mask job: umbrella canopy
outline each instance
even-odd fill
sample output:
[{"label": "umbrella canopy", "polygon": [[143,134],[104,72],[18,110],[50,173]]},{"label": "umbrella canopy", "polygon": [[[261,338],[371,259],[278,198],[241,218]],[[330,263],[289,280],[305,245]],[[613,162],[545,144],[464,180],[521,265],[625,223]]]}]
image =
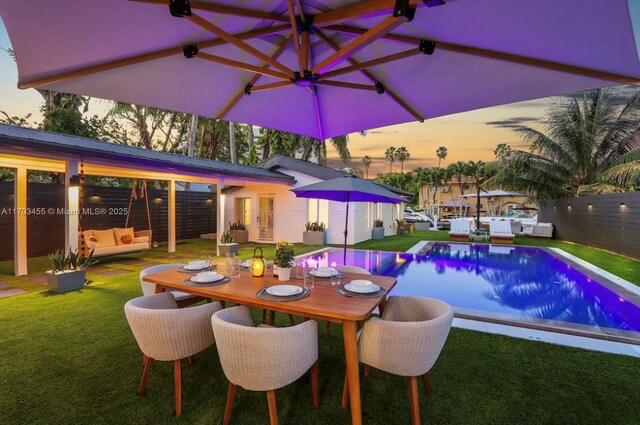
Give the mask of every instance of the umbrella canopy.
[{"label": "umbrella canopy", "polygon": [[[488,198],[492,197],[496,198],[507,197],[522,197],[527,196],[520,193],[501,190],[497,189],[499,190],[494,190],[481,193],[479,197],[483,198]],[[478,197],[479,194],[471,193],[473,194],[466,194],[462,196],[465,198]]]},{"label": "umbrella canopy", "polygon": [[349,202],[369,202],[390,203],[394,204],[406,202],[405,199],[396,195],[390,191],[373,182],[349,175],[313,184],[290,190],[298,197],[329,200],[347,203],[344,234],[344,262],[346,265],[346,256],[348,229]]},{"label": "umbrella canopy", "polygon": [[20,87],[46,89],[151,106],[288,131],[322,139],[351,132],[530,99],[617,84],[637,84],[640,73],[633,18],[637,0],[321,0],[266,0],[258,1],[206,0],[0,0],[0,15],[8,31],[17,60]]},{"label": "umbrella canopy", "polygon": [[323,199],[341,202],[368,202],[391,203],[402,203],[407,202],[405,199],[382,187],[374,182],[350,175],[320,182],[290,190],[298,197],[306,198]]}]

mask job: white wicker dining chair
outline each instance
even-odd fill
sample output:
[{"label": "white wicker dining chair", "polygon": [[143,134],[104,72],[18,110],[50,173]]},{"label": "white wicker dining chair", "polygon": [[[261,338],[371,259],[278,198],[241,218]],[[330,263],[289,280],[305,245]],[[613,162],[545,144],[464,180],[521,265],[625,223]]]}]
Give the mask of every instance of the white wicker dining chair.
[{"label": "white wicker dining chair", "polygon": [[237,386],[252,391],[266,391],[267,394],[271,425],[277,425],[278,421],[274,390],[291,384],[311,369],[313,407],[319,407],[319,382],[317,325],[315,321],[309,320],[295,326],[279,328],[262,325],[255,328],[249,309],[245,306],[238,306],[219,311],[213,315],[211,322],[223,371],[230,382],[224,416],[223,425],[230,424]]},{"label": "white wicker dining chair", "polygon": [[[152,283],[144,281],[143,278],[148,275],[168,270],[178,269],[182,264],[160,264],[143,269],[139,275],[140,284],[144,295],[151,295],[155,294],[156,285]],[[185,307],[205,300],[205,298],[194,295],[184,292],[174,290],[170,291],[174,296],[179,308]]]},{"label": "white wicker dining chair", "polygon": [[[453,318],[453,309],[447,304],[438,300],[419,297],[406,297],[392,296],[388,300],[381,318],[373,318],[364,324],[359,341],[359,357],[362,364],[396,375],[409,377],[410,408],[412,425],[420,424],[417,376],[423,378],[426,393],[431,394],[429,373],[443,349],[450,330]],[[348,404],[348,383],[345,378],[342,407],[346,408]]]},{"label": "white wicker dining chair", "polygon": [[166,292],[160,294],[138,297],[127,302],[124,308],[125,314],[137,343],[144,356],[144,369],[138,392],[142,396],[145,392],[147,383],[153,361],[172,361],[174,365],[175,405],[175,412],[178,417],[182,412],[181,371],[181,360],[187,358],[191,360],[192,356],[202,351],[214,343],[214,338],[210,323],[211,318],[214,313],[222,308],[220,304],[216,302],[188,308],[179,309],[172,293]]}]

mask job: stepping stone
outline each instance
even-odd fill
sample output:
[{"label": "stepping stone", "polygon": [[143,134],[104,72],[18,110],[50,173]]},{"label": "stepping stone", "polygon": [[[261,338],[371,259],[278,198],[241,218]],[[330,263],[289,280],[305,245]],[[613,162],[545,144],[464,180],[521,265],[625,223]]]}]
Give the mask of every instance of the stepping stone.
[{"label": "stepping stone", "polygon": [[112,270],[101,272],[97,274],[103,277],[108,277],[120,275],[130,273],[132,273],[132,271],[123,269],[112,269]]},{"label": "stepping stone", "polygon": [[89,273],[99,273],[104,271],[111,270],[111,268],[103,265],[97,265],[99,266],[91,267],[88,270]]},{"label": "stepping stone", "polygon": [[10,288],[10,285],[6,284],[8,283],[0,282],[0,290],[7,288]]},{"label": "stepping stone", "polygon": [[48,286],[48,282],[47,277],[46,275],[33,275],[31,276],[27,276],[27,280],[38,283],[46,287]]},{"label": "stepping stone", "polygon": [[6,298],[18,295],[20,295],[28,293],[28,291],[16,288],[2,290],[0,290],[0,299],[2,298]]},{"label": "stepping stone", "polygon": [[135,266],[145,263],[144,262],[143,260],[139,260],[135,259],[137,260],[131,260],[120,262],[120,264]]}]

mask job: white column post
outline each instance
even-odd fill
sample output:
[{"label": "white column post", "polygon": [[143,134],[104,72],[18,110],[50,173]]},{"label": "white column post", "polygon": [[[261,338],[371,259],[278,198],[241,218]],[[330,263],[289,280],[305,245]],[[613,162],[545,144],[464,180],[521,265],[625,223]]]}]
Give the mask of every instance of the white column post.
[{"label": "white column post", "polygon": [[220,179],[216,185],[216,207],[217,211],[216,224],[216,255],[219,256],[220,254],[218,243],[218,241],[225,229],[225,201],[226,195],[222,194],[222,189],[224,186],[224,180]]},{"label": "white column post", "polygon": [[168,183],[168,252],[173,254],[176,250],[176,216],[175,212],[176,208],[175,180],[169,180]]},{"label": "white column post", "polygon": [[68,160],[65,165],[65,250],[73,252],[78,250],[79,228],[79,198],[80,188],[76,186],[71,188],[70,183],[70,177],[78,175],[78,161]]},{"label": "white column post", "polygon": [[19,276],[28,274],[27,255],[27,168],[19,166],[16,170],[14,188],[14,272],[16,276]]}]

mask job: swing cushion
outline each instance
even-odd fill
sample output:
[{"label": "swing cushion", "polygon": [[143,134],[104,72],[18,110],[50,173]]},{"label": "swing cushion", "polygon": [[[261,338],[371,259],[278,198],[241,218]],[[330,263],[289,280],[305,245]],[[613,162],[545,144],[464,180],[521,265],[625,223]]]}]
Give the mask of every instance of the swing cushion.
[{"label": "swing cushion", "polygon": [[134,237],[133,242],[134,243],[143,243],[148,244],[149,242],[149,237],[145,236],[141,236],[139,237]]},{"label": "swing cushion", "polygon": [[128,245],[133,242],[135,237],[134,233],[134,229],[132,228],[114,228],[115,237],[117,245]]},{"label": "swing cushion", "polygon": [[114,229],[109,229],[107,230],[93,230],[93,236],[97,239],[97,243],[102,247],[109,247],[116,246],[116,241],[114,235]]}]

